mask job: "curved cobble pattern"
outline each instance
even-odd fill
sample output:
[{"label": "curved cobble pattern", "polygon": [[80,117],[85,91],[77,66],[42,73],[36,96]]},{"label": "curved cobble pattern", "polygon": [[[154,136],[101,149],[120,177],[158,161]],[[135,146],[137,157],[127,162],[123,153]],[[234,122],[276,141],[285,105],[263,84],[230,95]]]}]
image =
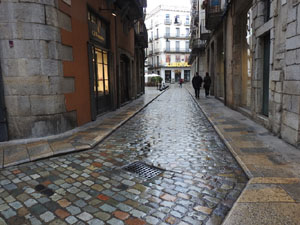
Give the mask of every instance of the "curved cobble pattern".
[{"label": "curved cobble pattern", "polygon": [[[26,164],[16,167],[12,167],[1,171],[0,180],[0,205],[1,217],[9,224],[110,224],[114,225],[123,224],[178,224],[182,225],[213,224],[220,224],[240,194],[247,181],[245,175],[187,91],[183,88],[172,87],[95,148],[91,150]],[[149,180],[144,179],[121,169],[126,165],[136,161],[142,161],[163,169],[163,173]]]}]

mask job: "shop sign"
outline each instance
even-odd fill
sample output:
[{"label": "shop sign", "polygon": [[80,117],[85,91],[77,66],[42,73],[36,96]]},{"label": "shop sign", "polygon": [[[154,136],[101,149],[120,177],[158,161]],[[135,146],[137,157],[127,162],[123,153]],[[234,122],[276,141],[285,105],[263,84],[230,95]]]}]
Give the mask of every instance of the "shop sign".
[{"label": "shop sign", "polygon": [[186,62],[174,62],[172,63],[167,63],[166,66],[169,67],[190,67],[190,65]]},{"label": "shop sign", "polygon": [[88,12],[88,20],[90,36],[93,40],[97,41],[106,45],[106,41],[107,28],[106,24],[93,13],[92,12]]}]

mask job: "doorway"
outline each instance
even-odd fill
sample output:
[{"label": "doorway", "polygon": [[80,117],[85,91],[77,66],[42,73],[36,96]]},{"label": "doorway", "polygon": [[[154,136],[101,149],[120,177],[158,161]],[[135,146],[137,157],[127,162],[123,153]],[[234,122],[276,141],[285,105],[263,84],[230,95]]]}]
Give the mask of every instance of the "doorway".
[{"label": "doorway", "polygon": [[269,33],[263,37],[264,48],[263,51],[264,56],[263,57],[263,93],[262,110],[262,114],[266,116],[268,116],[269,112],[269,81],[270,63],[270,33]]},{"label": "doorway", "polygon": [[92,55],[92,73],[90,73],[92,83],[94,84],[91,86],[92,90],[92,97],[93,95],[92,102],[93,100],[92,105],[95,106],[91,108],[94,112],[91,114],[98,115],[99,115],[111,109],[111,94],[110,87],[109,82],[110,84],[109,68],[108,55],[108,51],[102,49],[95,46],[91,46]]},{"label": "doorway", "polygon": [[7,126],[6,113],[5,109],[4,94],[4,87],[1,72],[1,64],[0,66],[0,142],[9,140],[8,139],[8,133]]},{"label": "doorway", "polygon": [[181,70],[175,70],[175,82],[179,82],[179,81],[181,78]]},{"label": "doorway", "polygon": [[128,101],[129,101],[130,97],[129,92],[129,88],[130,66],[130,61],[128,57],[126,55],[122,54],[120,58],[120,79],[121,85],[120,89],[121,99],[121,104],[123,104]]},{"label": "doorway", "polygon": [[190,80],[190,70],[184,70],[184,82],[189,82]]},{"label": "doorway", "polygon": [[171,83],[171,70],[166,70],[165,73],[165,83]]}]

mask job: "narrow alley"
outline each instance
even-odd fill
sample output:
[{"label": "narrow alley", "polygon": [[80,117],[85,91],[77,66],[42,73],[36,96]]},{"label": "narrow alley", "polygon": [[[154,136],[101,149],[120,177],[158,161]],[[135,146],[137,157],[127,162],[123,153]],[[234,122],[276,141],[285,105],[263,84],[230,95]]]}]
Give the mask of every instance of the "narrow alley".
[{"label": "narrow alley", "polygon": [[[220,224],[240,194],[247,182],[246,176],[202,112],[186,88],[180,88],[174,85],[159,97],[93,149],[6,168],[0,171],[0,206],[1,216],[7,224],[110,224],[114,225],[123,224],[188,224],[192,225],[203,224]],[[151,179],[147,179],[125,170],[125,166],[137,161],[142,162],[141,166],[151,165],[159,168],[154,170],[159,174]],[[150,167],[146,168],[146,172],[154,168]]]}]

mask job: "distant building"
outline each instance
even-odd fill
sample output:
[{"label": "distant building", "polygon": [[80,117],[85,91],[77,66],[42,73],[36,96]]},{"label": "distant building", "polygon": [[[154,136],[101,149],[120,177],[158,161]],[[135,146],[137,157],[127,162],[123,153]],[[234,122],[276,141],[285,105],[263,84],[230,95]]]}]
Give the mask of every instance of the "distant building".
[{"label": "distant building", "polygon": [[190,9],[185,7],[165,6],[161,5],[148,13],[147,13],[145,22],[148,30],[148,40],[147,59],[148,73],[153,73],[161,75],[165,83],[177,82],[183,78],[185,82],[189,82],[191,78],[190,67],[188,63],[190,52],[189,46],[190,24]]},{"label": "distant building", "polygon": [[144,64],[145,54],[144,50],[147,46],[147,34],[144,22],[144,12],[147,0],[52,0],[48,1],[32,0],[30,1],[0,1],[0,135],[0,141],[23,138],[47,136],[60,133],[84,124],[96,119],[98,115],[109,112],[136,98],[144,93]]}]

